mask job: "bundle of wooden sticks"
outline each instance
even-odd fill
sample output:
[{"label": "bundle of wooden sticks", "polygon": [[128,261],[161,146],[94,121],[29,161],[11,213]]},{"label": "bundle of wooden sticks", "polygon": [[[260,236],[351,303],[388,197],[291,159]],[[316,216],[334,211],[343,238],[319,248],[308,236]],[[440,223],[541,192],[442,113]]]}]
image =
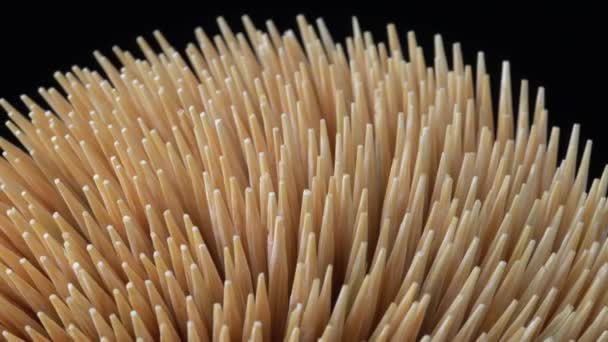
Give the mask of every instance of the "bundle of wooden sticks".
[{"label": "bundle of wooden sticks", "polygon": [[196,29],[196,41],[180,55],[158,31],[154,33],[160,52],[138,38],[143,58],[114,47],[115,61],[95,52],[103,73],[79,67],[54,75],[61,89],[39,89],[44,106],[23,95],[27,117],[6,101],[0,101],[10,119],[7,124],[22,147],[0,139],[0,330],[7,341],[94,341],[396,341],[608,341],[608,245],[606,241],[608,172],[588,184],[591,143],[578,159],[579,127],[574,125],[564,157],[558,152],[559,128],[549,128],[542,87],[531,102],[527,82],[522,80],[515,102],[508,63],[503,64],[498,98],[493,99],[483,54],[479,53],[475,68],[464,63],[459,43],[453,45],[450,62],[440,36],[435,38],[433,59],[427,57],[411,32],[401,42],[394,25],[388,25],[388,43],[378,43],[353,20],[353,34],[343,45],[335,42],[321,19],[314,26],[303,17],[297,17],[299,36],[290,30],[281,34],[270,20],[264,32],[243,16],[244,33],[234,33],[220,17],[220,35],[210,37]]}]

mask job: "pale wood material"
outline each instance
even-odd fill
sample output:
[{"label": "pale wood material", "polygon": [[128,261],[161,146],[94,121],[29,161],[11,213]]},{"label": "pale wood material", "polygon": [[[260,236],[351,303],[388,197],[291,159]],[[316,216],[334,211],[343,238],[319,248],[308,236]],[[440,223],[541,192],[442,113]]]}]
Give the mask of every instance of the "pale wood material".
[{"label": "pale wood material", "polygon": [[233,32],[222,18],[218,19],[221,35],[210,37],[200,28],[185,54],[178,53],[159,32],[153,32],[160,52],[138,37],[143,58],[114,47],[118,65],[98,52],[94,53],[106,76],[83,67],[54,75],[62,90],[40,88],[44,106],[23,95],[27,117],[3,99],[0,103],[11,119],[6,124],[26,150],[1,139],[0,180],[0,330],[7,341],[87,340],[118,341],[183,340],[200,341],[467,341],[606,340],[608,335],[608,245],[606,241],[608,172],[588,184],[591,142],[578,157],[580,126],[574,125],[563,161],[558,152],[559,128],[549,129],[543,89],[530,99],[527,81],[522,81],[516,102],[507,61],[503,65],[498,98],[493,98],[483,54],[479,53],[475,70],[464,63],[460,45],[454,43],[450,59],[440,36],[435,37],[432,58],[420,48],[412,31],[400,40],[395,25],[388,25],[388,43],[378,43],[353,20],[353,36],[343,44],[335,44],[322,19],[313,26],[303,17],[297,17],[298,38],[293,31],[280,32],[270,20],[263,32],[243,16],[245,34]]}]

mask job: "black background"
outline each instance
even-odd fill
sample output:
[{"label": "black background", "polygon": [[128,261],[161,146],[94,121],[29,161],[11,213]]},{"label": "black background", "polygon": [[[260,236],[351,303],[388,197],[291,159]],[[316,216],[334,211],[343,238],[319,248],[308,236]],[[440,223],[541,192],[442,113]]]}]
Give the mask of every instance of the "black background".
[{"label": "black background", "polygon": [[[210,3],[200,1],[187,5],[174,2],[150,2],[137,6],[96,1],[64,8],[42,8],[32,4],[32,8],[12,9],[3,13],[0,20],[0,95],[19,107],[19,94],[27,94],[36,99],[38,86],[56,86],[52,77],[54,70],[66,71],[74,64],[84,67],[97,68],[91,52],[96,49],[109,56],[113,44],[137,53],[135,39],[139,34],[152,41],[151,34],[154,29],[160,29],[176,48],[184,49],[187,42],[194,41],[193,29],[201,25],[209,35],[217,33],[215,18],[222,14],[236,31],[241,29],[240,15],[248,13],[259,28],[271,17],[280,30],[296,28],[295,15],[302,13],[311,21],[320,16],[324,18],[336,41],[342,41],[351,31],[351,16],[356,14],[362,27],[372,32],[376,40],[386,40],[385,23],[394,22],[404,38],[407,30],[414,30],[428,57],[432,52],[432,38],[435,33],[441,33],[447,46],[454,42],[462,43],[466,62],[474,65],[477,51],[484,51],[494,90],[497,90],[501,61],[510,60],[515,94],[518,94],[519,79],[528,78],[534,96],[538,85],[546,87],[550,124],[560,126],[562,150],[574,122],[582,124],[582,138],[594,140],[592,159],[592,176],[599,176],[608,157],[604,151],[608,145],[603,120],[606,113],[606,58],[603,50],[606,40],[603,34],[606,25],[599,18],[604,10],[573,3],[559,9],[557,4],[535,8],[510,2],[500,2],[466,6],[459,4],[447,7],[443,4],[434,2],[409,2],[391,6],[369,0],[366,7],[343,6],[308,8],[278,8],[251,2],[244,6],[229,1]],[[6,137],[7,130],[2,125],[2,135]],[[2,111],[0,115],[3,122],[7,118]]]}]

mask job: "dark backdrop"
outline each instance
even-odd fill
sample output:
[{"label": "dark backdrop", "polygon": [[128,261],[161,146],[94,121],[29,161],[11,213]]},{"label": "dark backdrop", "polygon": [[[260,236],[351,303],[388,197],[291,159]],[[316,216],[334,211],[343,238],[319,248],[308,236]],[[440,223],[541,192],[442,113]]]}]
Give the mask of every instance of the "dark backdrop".
[{"label": "dark backdrop", "polygon": [[[58,69],[64,71],[74,64],[97,68],[91,52],[96,48],[110,56],[112,44],[136,52],[135,38],[139,35],[150,37],[153,29],[160,29],[176,48],[183,48],[187,42],[194,41],[193,29],[200,25],[209,33],[216,33],[215,17],[222,14],[235,28],[240,30],[240,15],[247,12],[260,28],[265,19],[272,18],[280,29],[295,28],[295,14],[303,13],[311,20],[320,16],[324,18],[336,40],[341,40],[351,32],[351,16],[356,15],[364,29],[370,30],[376,40],[385,39],[385,24],[393,21],[402,33],[415,29],[419,42],[426,48],[427,58],[432,51],[432,34],[442,33],[446,45],[457,41],[462,43],[467,63],[474,63],[475,52],[484,50],[488,67],[493,79],[493,89],[497,89],[501,61],[509,59],[513,74],[514,86],[519,87],[519,79],[528,78],[532,90],[540,85],[546,87],[550,124],[562,127],[561,136],[562,148],[574,122],[582,123],[582,139],[593,139],[592,176],[599,176],[608,157],[604,151],[608,144],[603,121],[606,111],[606,85],[605,55],[602,50],[606,40],[601,32],[605,27],[599,8],[590,8],[578,3],[570,3],[562,9],[555,5],[535,8],[510,2],[500,2],[471,6],[458,5],[446,7],[436,2],[409,2],[391,6],[370,0],[366,7],[330,6],[315,8],[278,8],[251,2],[244,6],[229,1],[210,3],[201,1],[188,5],[171,2],[150,1],[137,7],[130,5],[127,10],[126,2],[114,4],[92,0],[70,8],[41,8],[34,4],[5,11],[0,20],[0,95],[17,105],[19,95],[24,93],[35,97],[37,87],[55,85],[51,74]],[[2,124],[2,135],[6,137],[6,130]],[[7,117],[1,113],[2,122]]]}]

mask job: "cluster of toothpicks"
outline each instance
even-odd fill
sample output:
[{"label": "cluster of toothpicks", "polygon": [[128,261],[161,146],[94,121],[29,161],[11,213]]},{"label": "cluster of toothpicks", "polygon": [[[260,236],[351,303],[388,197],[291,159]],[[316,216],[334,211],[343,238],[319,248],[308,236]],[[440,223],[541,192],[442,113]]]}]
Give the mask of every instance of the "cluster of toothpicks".
[{"label": "cluster of toothpicks", "polygon": [[293,341],[608,341],[608,309],[607,174],[588,182],[591,142],[579,154],[579,126],[573,126],[565,153],[558,151],[560,129],[549,127],[542,87],[531,98],[525,79],[514,92],[508,63],[504,63],[497,98],[493,98],[483,54],[479,54],[474,68],[464,63],[459,43],[452,46],[449,59],[440,36],[435,36],[432,59],[425,55],[411,31],[400,40],[395,25],[388,25],[387,43],[378,43],[353,20],[353,36],[336,44],[321,19],[312,24],[301,16],[297,18],[298,33],[280,31],[268,20],[264,32],[243,16],[244,33],[234,33],[222,18],[218,19],[221,34],[211,37],[198,28],[195,42],[180,53],[155,31],[156,49],[139,37],[140,57],[115,47],[113,61],[98,52],[94,54],[103,72],[78,67],[54,75],[60,87],[39,89],[44,105],[22,96],[26,116],[6,101],[0,101],[10,120],[6,123],[20,146],[0,138],[0,331],[7,341]]}]

